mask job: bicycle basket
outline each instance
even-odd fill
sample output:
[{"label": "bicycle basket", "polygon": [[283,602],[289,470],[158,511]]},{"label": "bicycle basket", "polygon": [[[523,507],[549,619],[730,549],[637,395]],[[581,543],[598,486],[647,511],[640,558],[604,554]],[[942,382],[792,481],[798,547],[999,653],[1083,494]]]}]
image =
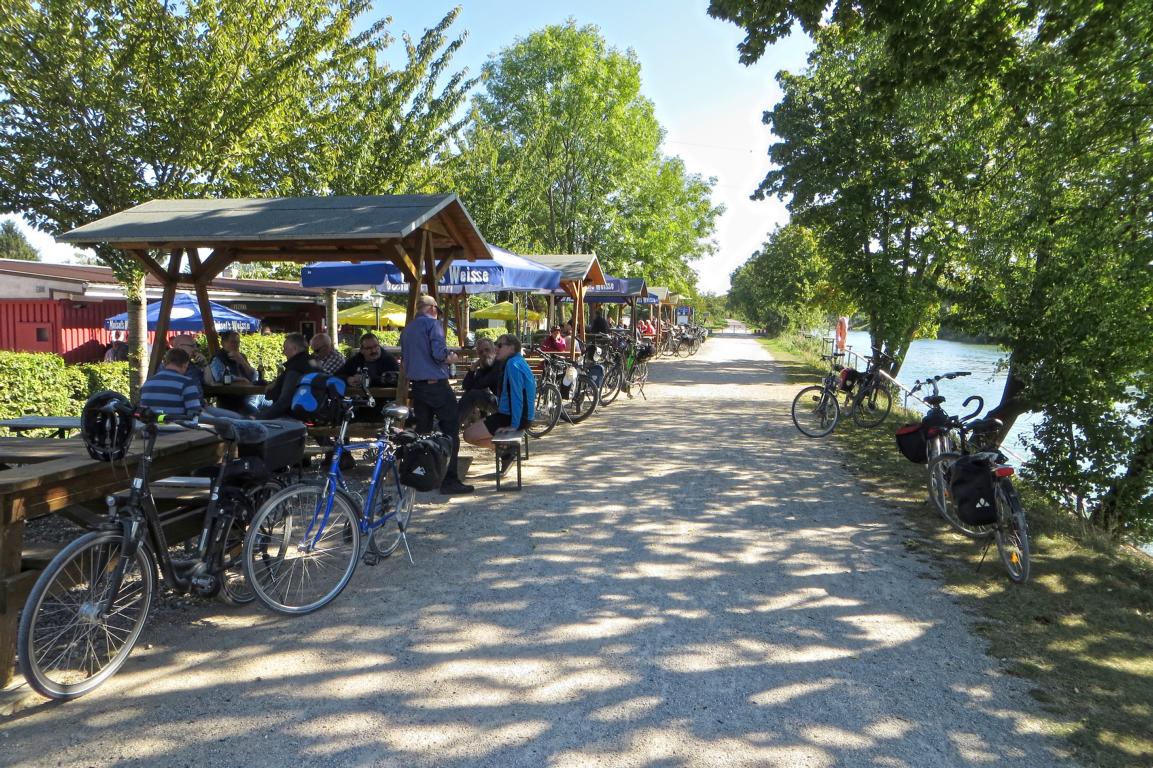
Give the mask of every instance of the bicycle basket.
[{"label": "bicycle basket", "polygon": [[81,417],[81,435],[89,455],[94,459],[107,462],[119,461],[126,455],[133,431],[134,421],[133,417],[103,411],[113,401],[130,402],[128,398],[113,391],[100,391],[90,396],[84,406]]},{"label": "bicycle basket", "polygon": [[903,425],[896,430],[895,437],[897,445],[900,451],[909,461],[919,464],[927,464],[927,441],[924,428],[921,423],[910,423]]},{"label": "bicycle basket", "polygon": [[950,466],[950,489],[958,518],[968,525],[988,525],[996,521],[992,466],[987,459],[975,456],[961,456]]},{"label": "bicycle basket", "polygon": [[402,484],[422,492],[431,491],[439,488],[445,476],[452,449],[450,437],[440,433],[433,433],[405,441],[397,447],[397,457],[399,465],[399,479]]}]

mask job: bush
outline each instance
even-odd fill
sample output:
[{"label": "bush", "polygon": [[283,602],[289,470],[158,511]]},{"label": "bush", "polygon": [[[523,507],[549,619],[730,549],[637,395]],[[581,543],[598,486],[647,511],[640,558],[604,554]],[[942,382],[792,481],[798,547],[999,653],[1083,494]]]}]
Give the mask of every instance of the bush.
[{"label": "bush", "polygon": [[505,330],[498,328],[479,328],[474,331],[476,339],[486,338],[494,341],[506,332]]},{"label": "bush", "polygon": [[74,373],[74,397],[84,401],[92,393],[104,390],[111,390],[127,395],[130,391],[129,366],[127,362],[111,362],[107,363],[88,363],[72,366],[69,370]]},{"label": "bush", "polygon": [[31,353],[0,351],[0,368],[4,373],[0,386],[0,418],[14,418],[30,414],[41,415],[79,415],[84,398],[78,399],[74,396],[85,388],[81,374],[73,368],[67,367],[61,357],[46,353]]}]

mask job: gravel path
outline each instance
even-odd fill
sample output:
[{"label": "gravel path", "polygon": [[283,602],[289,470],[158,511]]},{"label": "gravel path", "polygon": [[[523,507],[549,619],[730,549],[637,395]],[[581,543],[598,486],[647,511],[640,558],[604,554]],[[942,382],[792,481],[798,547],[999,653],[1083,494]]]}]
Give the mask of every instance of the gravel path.
[{"label": "gravel path", "polygon": [[359,570],[349,589],[327,609],[301,619],[274,616],[255,606],[235,612],[204,601],[159,612],[127,666],[94,694],[62,706],[46,704],[22,686],[0,693],[0,706],[14,713],[0,719],[0,763],[11,768],[106,765],[317,766],[911,766],[1068,766],[1059,742],[1039,735],[1039,711],[1025,682],[1001,673],[928,567],[905,549],[900,513],[864,496],[826,443],[801,439],[786,416],[795,387],[773,383],[778,373],[766,352],[751,338],[713,337],[694,359],[656,362],[646,400],[620,400],[579,427],[563,425],[533,448],[522,493],[493,494],[489,455],[479,456],[470,475],[479,492],[471,498],[422,502],[412,532],[415,567],[399,557]]}]

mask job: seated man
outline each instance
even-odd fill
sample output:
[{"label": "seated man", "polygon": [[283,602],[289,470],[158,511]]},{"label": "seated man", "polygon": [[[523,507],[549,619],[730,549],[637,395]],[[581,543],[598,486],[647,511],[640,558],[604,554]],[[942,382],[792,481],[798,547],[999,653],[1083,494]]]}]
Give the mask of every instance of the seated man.
[{"label": "seated man", "polygon": [[553,326],[550,330],[550,334],[541,342],[540,349],[544,352],[562,352],[567,350],[567,343],[561,332],[560,326]]},{"label": "seated man", "polygon": [[[256,380],[257,375],[247,358],[240,350],[240,334],[235,331],[224,331],[219,335],[221,348],[213,358],[208,369],[212,379],[220,384],[235,383],[250,383]],[[219,395],[217,401],[219,406],[245,416],[253,414],[256,409],[248,397],[241,395]]]},{"label": "seated man", "polygon": [[314,363],[319,370],[332,375],[346,363],[345,356],[335,349],[328,333],[319,333],[314,335],[310,341]]},{"label": "seated man", "polygon": [[286,360],[283,373],[276,377],[268,388],[267,397],[273,403],[257,411],[257,419],[272,419],[286,417],[291,417],[291,408],[293,397],[302,377],[306,374],[314,372],[308,352],[307,344],[303,336],[297,332],[286,335],[283,345],[283,350]]},{"label": "seated man", "polygon": [[172,349],[180,349],[188,354],[190,361],[186,375],[193,380],[203,396],[203,388],[205,381],[205,370],[208,366],[208,362],[201,353],[200,348],[194,335],[183,334],[172,337],[170,344]]},{"label": "seated man", "polygon": [[563,339],[566,343],[566,349],[573,349],[578,356],[582,352],[580,340],[574,336],[572,323],[566,323],[562,328],[562,333]]},{"label": "seated man", "polygon": [[473,413],[479,411],[480,416],[487,416],[496,410],[503,371],[503,364],[497,360],[495,346],[492,340],[482,337],[476,342],[477,359],[462,381],[463,393],[458,403],[458,420],[463,426],[469,424]]},{"label": "seated man", "polygon": [[[462,435],[467,442],[478,447],[493,448],[492,437],[499,432],[522,429],[530,425],[534,415],[536,392],[535,379],[529,366],[521,354],[521,343],[515,336],[506,334],[498,339],[496,349],[497,360],[504,363],[502,381],[498,403],[497,412],[469,426]],[[500,458],[500,473],[506,472],[515,458],[515,454],[507,453]]]},{"label": "seated man", "polygon": [[[332,374],[346,381],[350,390],[364,386],[392,386],[396,383],[399,366],[395,358],[382,348],[377,337],[369,332],[360,338],[360,349]],[[367,371],[368,382],[362,380],[362,370]]]},{"label": "seated man", "polygon": [[180,348],[174,348],[165,353],[162,367],[142,385],[140,392],[140,405],[144,406],[163,413],[171,419],[195,419],[202,410],[201,391],[187,374],[190,364],[190,358],[187,352]]}]

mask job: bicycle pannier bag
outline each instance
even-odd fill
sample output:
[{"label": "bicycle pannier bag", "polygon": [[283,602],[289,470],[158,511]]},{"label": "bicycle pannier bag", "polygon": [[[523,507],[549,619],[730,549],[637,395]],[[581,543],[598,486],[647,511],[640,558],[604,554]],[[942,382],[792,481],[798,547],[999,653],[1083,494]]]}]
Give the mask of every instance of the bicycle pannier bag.
[{"label": "bicycle pannier bag", "polygon": [[451,441],[445,434],[433,433],[412,439],[397,448],[400,483],[422,492],[431,491],[439,488],[445,476],[451,452]]},{"label": "bicycle pannier bag", "polygon": [[338,403],[345,393],[345,382],[328,374],[322,373],[308,373],[301,378],[293,397],[291,408],[292,415],[299,420],[312,422],[335,421]]},{"label": "bicycle pannier bag", "polygon": [[897,445],[900,451],[909,461],[919,464],[927,464],[927,442],[925,432],[921,423],[908,423],[897,429],[895,435]]},{"label": "bicycle pannier bag", "polygon": [[861,377],[860,372],[852,368],[844,368],[840,373],[840,390],[846,392],[851,392],[857,382]]},{"label": "bicycle pannier bag", "polygon": [[646,342],[638,345],[636,352],[636,361],[640,362],[648,360],[654,356],[655,352],[655,348],[652,343]]},{"label": "bicycle pannier bag", "polygon": [[962,456],[955,461],[950,468],[950,489],[954,502],[958,519],[969,525],[988,525],[996,521],[995,494],[991,463],[986,459],[973,456]]}]

